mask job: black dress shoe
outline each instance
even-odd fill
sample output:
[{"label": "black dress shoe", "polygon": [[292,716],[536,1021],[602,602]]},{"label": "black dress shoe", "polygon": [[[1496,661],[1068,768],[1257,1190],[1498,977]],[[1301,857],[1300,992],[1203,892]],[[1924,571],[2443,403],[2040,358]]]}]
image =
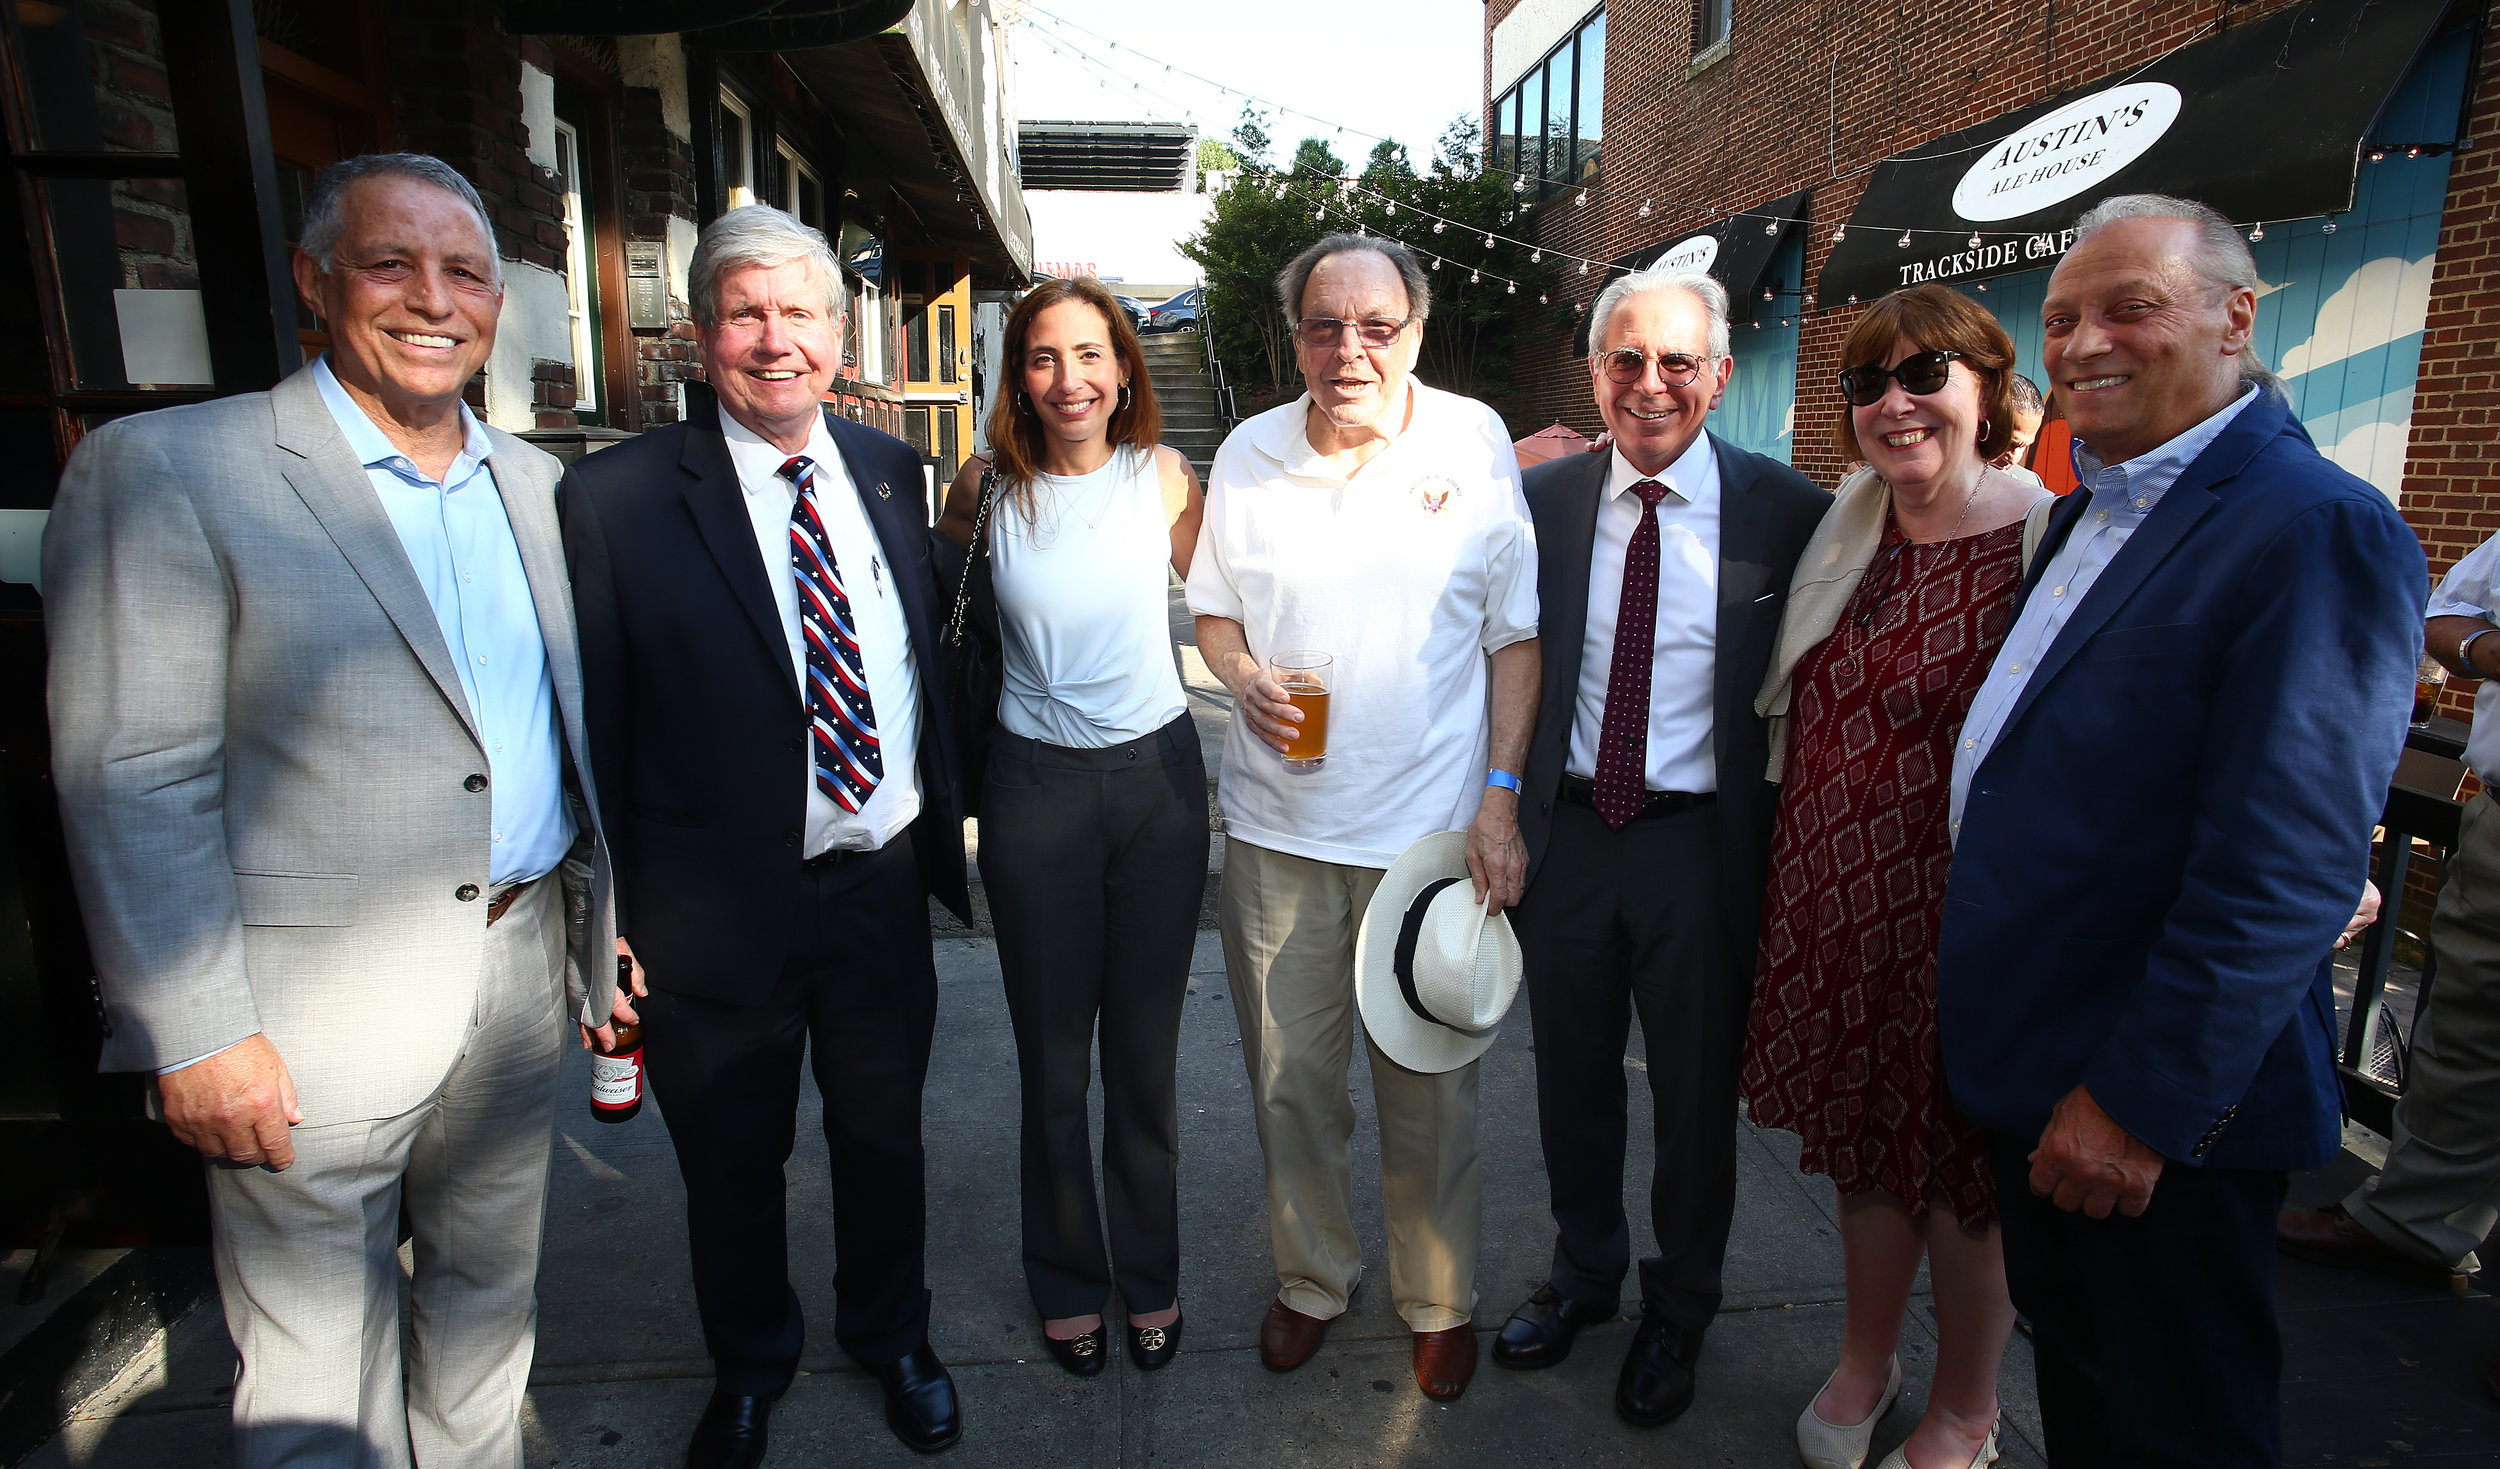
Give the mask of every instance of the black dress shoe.
[{"label": "black dress shoe", "polygon": [[1617,1415],[1638,1426],[1657,1427],[1676,1419],[1692,1405],[1695,1391],[1694,1365],[1700,1351],[1701,1333],[1677,1330],[1656,1312],[1647,1308],[1620,1371],[1615,1396]]},{"label": "black dress shoe", "polygon": [[1177,1315],[1168,1326],[1143,1328],[1131,1325],[1127,1328],[1129,1354],[1139,1371],[1155,1371],[1169,1365],[1176,1356],[1184,1320]]},{"label": "black dress shoe", "polygon": [[1510,1315],[1491,1349],[1496,1364],[1513,1369],[1539,1369],[1556,1365],[1567,1359],[1578,1330],[1613,1318],[1618,1310],[1618,1301],[1573,1301],[1547,1282]]},{"label": "black dress shoe", "polygon": [[714,1391],[690,1439],[683,1461],[684,1469],[752,1469],[762,1463],[767,1441],[767,1425],[774,1401],[770,1398]]},{"label": "black dress shoe", "polygon": [[925,1342],[903,1357],[892,1362],[869,1364],[884,1389],[886,1418],[890,1428],[907,1447],[930,1454],[952,1447],[961,1436],[962,1425],[954,1384],[932,1348]]},{"label": "black dress shoe", "polygon": [[1100,1375],[1107,1364],[1103,1331],[1099,1326],[1071,1339],[1044,1338],[1052,1358],[1068,1372],[1081,1378],[1090,1378]]}]

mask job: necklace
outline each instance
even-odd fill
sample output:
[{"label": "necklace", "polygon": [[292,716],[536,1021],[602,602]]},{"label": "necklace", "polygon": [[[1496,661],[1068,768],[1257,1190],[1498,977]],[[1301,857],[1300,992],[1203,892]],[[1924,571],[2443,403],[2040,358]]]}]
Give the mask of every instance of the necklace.
[{"label": "necklace", "polygon": [[[1982,471],[1974,481],[1959,515],[1951,530],[1941,541],[1949,541],[1957,539],[1975,504],[1977,494],[1985,479],[1986,469],[1984,465]],[[1908,533],[1904,527],[1904,539],[1909,540]],[[1938,542],[1922,543],[1933,544]]]}]

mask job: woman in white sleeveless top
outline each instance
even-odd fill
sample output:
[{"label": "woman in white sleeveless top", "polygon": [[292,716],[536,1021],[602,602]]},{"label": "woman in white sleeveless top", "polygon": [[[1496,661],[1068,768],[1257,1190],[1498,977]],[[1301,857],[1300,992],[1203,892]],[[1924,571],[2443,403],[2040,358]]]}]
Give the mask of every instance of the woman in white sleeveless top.
[{"label": "woman in white sleeveless top", "polygon": [[[1187,574],[1203,502],[1188,462],[1157,443],[1161,417],[1129,319],[1098,281],[1048,280],[1021,302],[1006,324],[1001,387],[987,427],[998,474],[986,534],[1001,623],[1005,678],[982,799],[978,856],[995,927],[1022,1075],[1023,1249],[1029,1288],[1052,1356],[1079,1377],[1099,1374],[1107,1359],[1102,1313],[1115,1283],[1127,1312],[1129,1353],[1142,1370],[1167,1365],[1179,1343],[1176,1048],[1210,845],[1206,773],[1178,674],[1169,626],[1167,567]],[[953,483],[939,531],[970,545],[985,462],[975,458]],[[1103,1203],[1098,1212],[1087,1098],[1098,1023],[1104,1096]]]}]

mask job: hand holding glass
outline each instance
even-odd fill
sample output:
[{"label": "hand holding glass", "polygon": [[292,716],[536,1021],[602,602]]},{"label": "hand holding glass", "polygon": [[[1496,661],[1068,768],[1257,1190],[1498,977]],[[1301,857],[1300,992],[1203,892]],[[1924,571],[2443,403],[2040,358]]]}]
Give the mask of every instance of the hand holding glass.
[{"label": "hand holding glass", "polygon": [[1286,769],[1304,774],[1322,768],[1326,756],[1330,691],[1333,680],[1333,658],[1322,651],[1298,650],[1275,655],[1269,662],[1270,677],[1283,688],[1291,704],[1301,715],[1283,754]]}]

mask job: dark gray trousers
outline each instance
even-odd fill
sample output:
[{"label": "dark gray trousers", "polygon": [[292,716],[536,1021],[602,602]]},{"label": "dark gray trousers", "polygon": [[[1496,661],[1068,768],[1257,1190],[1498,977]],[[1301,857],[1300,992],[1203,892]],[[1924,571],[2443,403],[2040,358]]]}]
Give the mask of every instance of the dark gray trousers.
[{"label": "dark gray trousers", "polygon": [[[1206,775],[1194,726],[1185,714],[1152,735],[1103,749],[1070,749],[994,732],[980,824],[979,864],[992,911],[1021,1070],[1023,1243],[1030,1297],[1045,1320],[1103,1311],[1114,1280],[1130,1314],[1153,1313],[1176,1301],[1178,1270],[1176,1063],[1179,1027],[1204,884],[1209,841]],[[1098,1021],[1104,1101],[1102,1199],[1108,1214],[1109,1251],[1097,1199],[1088,1097]]]},{"label": "dark gray trousers", "polygon": [[1535,1041],[1540,1126],[1557,1235],[1550,1280],[1565,1296],[1582,1301],[1614,1301],[1632,1262],[1632,1239],[1623,1196],[1629,1118],[1626,1049],[1632,1014],[1639,1014],[1654,1115],[1650,1217],[1659,1253],[1640,1259],[1640,1297],[1683,1335],[1696,1340],[1717,1312],[1734,1200],[1738,1073],[1750,997],[1748,978],[1727,956],[1716,805],[1610,828],[1588,807],[1559,802],[1540,874],[1512,917],[1522,949]]}]

